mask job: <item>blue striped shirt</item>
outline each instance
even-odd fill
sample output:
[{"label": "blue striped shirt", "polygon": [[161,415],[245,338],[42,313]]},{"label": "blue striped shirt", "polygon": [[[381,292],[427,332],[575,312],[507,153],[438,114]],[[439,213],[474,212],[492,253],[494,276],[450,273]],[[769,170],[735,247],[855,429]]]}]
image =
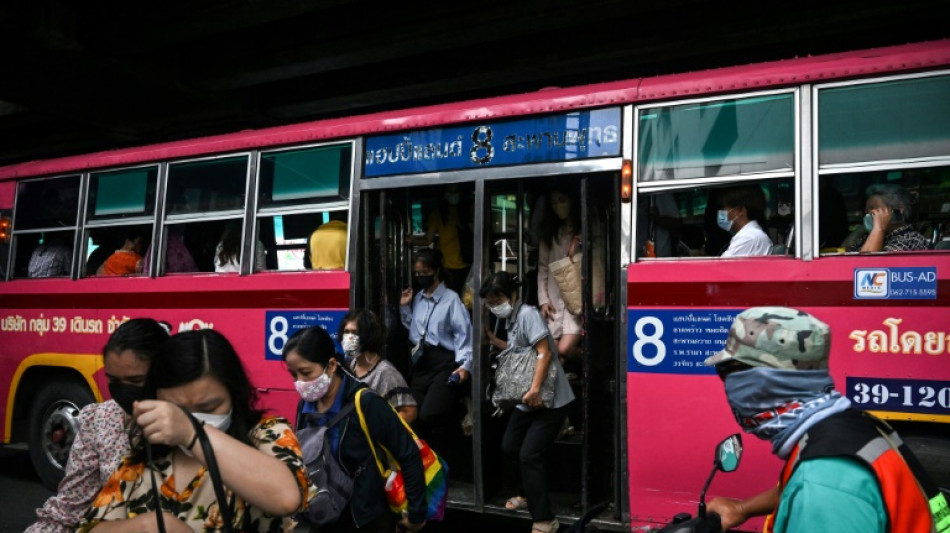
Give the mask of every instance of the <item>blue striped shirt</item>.
[{"label": "blue striped shirt", "polygon": [[472,329],[469,315],[458,295],[441,282],[430,297],[425,295],[425,289],[416,293],[411,305],[400,306],[401,323],[408,329],[410,343],[414,345],[425,335],[426,344],[440,347],[455,352],[455,360],[461,367],[470,372],[472,363],[472,349],[471,345]]}]

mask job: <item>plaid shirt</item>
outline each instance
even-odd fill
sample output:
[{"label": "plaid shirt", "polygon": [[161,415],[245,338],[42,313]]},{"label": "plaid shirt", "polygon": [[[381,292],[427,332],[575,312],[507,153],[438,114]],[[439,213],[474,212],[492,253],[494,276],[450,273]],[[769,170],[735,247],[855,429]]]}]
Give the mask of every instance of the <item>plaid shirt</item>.
[{"label": "plaid shirt", "polygon": [[70,273],[70,262],[72,258],[71,248],[58,244],[52,244],[50,245],[40,245],[34,250],[29,261],[28,270],[28,276],[31,278],[40,278],[60,276],[68,276]]},{"label": "plaid shirt", "polygon": [[[887,252],[923,250],[929,249],[929,244],[925,238],[909,224],[900,227],[892,231],[885,236],[882,250]],[[859,251],[867,238],[867,234],[860,242],[849,247],[848,251]]]}]

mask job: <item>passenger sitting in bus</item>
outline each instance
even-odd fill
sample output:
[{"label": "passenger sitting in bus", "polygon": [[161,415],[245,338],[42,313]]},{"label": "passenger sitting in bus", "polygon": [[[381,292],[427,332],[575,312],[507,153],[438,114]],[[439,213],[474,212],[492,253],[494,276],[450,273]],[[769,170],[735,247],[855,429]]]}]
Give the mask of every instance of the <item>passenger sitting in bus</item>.
[{"label": "passenger sitting in bus", "polygon": [[[527,507],[533,520],[533,533],[552,533],[558,530],[559,523],[552,509],[548,491],[547,461],[549,453],[567,417],[567,407],[575,398],[564,372],[556,356],[556,348],[542,317],[537,308],[523,303],[518,298],[518,283],[509,273],[502,271],[489,276],[479,292],[491,313],[505,322],[508,341],[503,345],[518,348],[534,346],[538,353],[531,388],[512,412],[503,436],[502,445],[505,458],[518,463],[519,481],[525,497],[513,496],[506,504],[506,509],[515,510]],[[542,405],[541,386],[548,372],[549,365],[556,365],[554,393],[550,408]],[[494,344],[500,340],[490,337]]]},{"label": "passenger sitting in bus", "polygon": [[390,403],[393,407],[407,423],[412,423],[418,414],[417,403],[402,374],[382,355],[385,347],[386,329],[372,310],[365,310],[352,310],[344,316],[338,334],[350,369],[357,379],[365,383]]},{"label": "passenger sitting in bus", "polygon": [[[195,261],[190,251],[184,241],[184,236],[180,226],[174,225],[168,227],[164,269],[159,271],[163,273],[183,273],[198,272],[199,270]],[[149,266],[153,247],[150,245],[143,258],[142,265],[142,273],[149,276],[150,270]]]},{"label": "passenger sitting in bus", "polygon": [[[216,246],[214,263],[216,272],[240,272],[241,239],[242,233],[242,224],[240,220],[232,220],[227,223],[223,231],[220,242]],[[259,240],[255,249],[255,260],[254,271],[266,270],[266,259],[264,246]]]},{"label": "passenger sitting in bus", "polygon": [[[288,531],[293,528],[291,515],[304,507],[311,488],[298,443],[289,421],[257,411],[255,395],[237,353],[225,337],[215,330],[203,329],[177,333],[165,342],[147,374],[146,396],[154,399],[135,401],[132,414],[143,433],[134,439],[132,452],[123,459],[94,500],[77,531],[154,531],[157,512],[161,510],[166,531],[203,531],[220,529],[228,506],[233,512],[232,526],[235,531],[254,532]],[[212,449],[228,501],[218,501],[209,470],[209,464],[195,426],[205,433]],[[146,442],[152,446],[150,462]]]},{"label": "passenger sitting in bus", "polygon": [[130,450],[128,431],[134,401],[144,398],[144,385],[149,366],[158,353],[161,344],[168,339],[168,333],[164,326],[149,318],[135,318],[122,323],[109,338],[102,352],[104,371],[112,399],[101,403],[94,403],[83,407],[78,416],[78,429],[71,448],[64,478],[60,483],[58,493],[47,500],[42,507],[37,509],[37,521],[27,529],[25,533],[63,533],[75,531],[84,513],[121,460]]},{"label": "passenger sitting in bus", "polygon": [[847,246],[847,250],[865,252],[924,250],[928,248],[928,241],[911,225],[911,199],[907,192],[901,187],[895,184],[876,184],[868,188],[865,214],[862,227],[858,229],[863,236],[861,240]]},{"label": "passenger sitting in bus", "polygon": [[538,273],[538,299],[541,313],[553,338],[557,344],[557,352],[564,363],[564,358],[578,358],[581,353],[581,336],[582,330],[580,316],[572,313],[566,308],[564,298],[554,276],[550,272],[549,264],[566,257],[571,253],[581,253],[580,232],[580,210],[575,206],[571,195],[564,190],[554,188],[549,191],[543,204],[539,230]]},{"label": "passenger sitting in bus", "polygon": [[455,437],[461,438],[461,429],[457,421],[462,418],[460,398],[463,386],[467,387],[472,365],[471,328],[470,317],[458,294],[448,288],[442,279],[441,255],[438,251],[426,248],[417,253],[413,261],[414,276],[421,290],[414,295],[411,286],[402,292],[400,300],[400,316],[402,325],[407,329],[411,350],[411,362],[412,368],[410,386],[419,408],[418,430],[421,435],[435,449],[446,455],[449,463],[453,464],[451,445]]},{"label": "passenger sitting in bus", "polygon": [[330,220],[326,223],[322,224],[310,235],[309,240],[308,252],[312,270],[341,270],[345,269],[347,237],[347,211],[330,211],[329,216]]},{"label": "passenger sitting in bus", "polygon": [[43,242],[34,249],[31,255],[28,266],[28,277],[33,278],[40,278],[64,276],[70,276],[70,264],[72,257],[72,247],[66,241],[65,236],[59,233],[46,233],[43,238]]},{"label": "passenger sitting in bus", "polygon": [[760,224],[764,220],[765,206],[765,195],[760,186],[753,184],[732,187],[724,190],[718,195],[720,208],[717,214],[717,225],[724,230],[729,231],[732,235],[728,248],[722,253],[721,257],[770,255],[773,243]]},{"label": "passenger sitting in bus", "polygon": [[134,231],[126,235],[122,247],[109,256],[101,266],[97,270],[96,274],[102,276],[117,276],[137,274],[142,271],[142,254],[146,247],[147,238]]},{"label": "passenger sitting in bus", "polygon": [[427,219],[425,235],[418,237],[409,237],[410,243],[416,246],[429,246],[435,243],[442,256],[444,269],[443,276],[447,286],[461,296],[465,289],[464,284],[470,268],[473,246],[470,219],[470,207],[467,202],[463,202],[458,184],[449,184],[444,186],[442,200],[438,208],[431,211]]}]

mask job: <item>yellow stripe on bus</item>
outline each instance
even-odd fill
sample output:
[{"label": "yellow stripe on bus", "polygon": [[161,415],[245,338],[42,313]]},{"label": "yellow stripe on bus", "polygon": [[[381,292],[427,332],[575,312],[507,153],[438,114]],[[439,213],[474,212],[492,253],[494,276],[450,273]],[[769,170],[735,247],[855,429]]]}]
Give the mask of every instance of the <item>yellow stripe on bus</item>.
[{"label": "yellow stripe on bus", "polygon": [[910,413],[883,411],[869,411],[868,412],[884,420],[901,421],[933,422],[940,423],[950,423],[950,415],[923,414],[921,413]]},{"label": "yellow stripe on bus", "polygon": [[37,367],[51,367],[66,368],[74,370],[82,376],[91,390],[97,402],[102,402],[102,395],[93,377],[103,366],[102,356],[98,354],[76,354],[43,352],[31,355],[24,359],[18,366],[16,371],[12,377],[6,405],[4,436],[3,443],[9,443],[12,436],[12,428],[14,403],[22,375],[29,369]]}]

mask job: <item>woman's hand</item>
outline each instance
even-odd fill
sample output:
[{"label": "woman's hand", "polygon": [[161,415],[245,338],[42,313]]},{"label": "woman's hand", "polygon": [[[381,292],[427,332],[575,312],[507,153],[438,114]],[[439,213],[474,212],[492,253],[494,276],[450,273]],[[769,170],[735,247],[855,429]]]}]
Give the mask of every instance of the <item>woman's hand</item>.
[{"label": "woman's hand", "polygon": [[545,320],[549,320],[553,319],[555,313],[555,309],[553,305],[549,303],[546,303],[542,305],[540,309],[542,316]]},{"label": "woman's hand", "polygon": [[424,521],[418,524],[409,522],[408,516],[403,516],[398,523],[398,524],[403,530],[409,533],[414,533],[422,529],[427,523]]},{"label": "woman's hand", "polygon": [[542,403],[539,389],[532,387],[522,398],[522,403],[527,406],[534,408],[541,407]]},{"label": "woman's hand", "polygon": [[872,231],[877,230],[885,232],[889,226],[894,212],[888,207],[884,206],[885,207],[873,208],[870,211],[873,221],[873,226]]},{"label": "woman's hand", "polygon": [[463,383],[467,381],[470,376],[470,372],[460,367],[455,370],[452,374],[459,374],[459,383]]},{"label": "woman's hand", "polygon": [[411,287],[405,289],[401,292],[400,303],[401,306],[405,306],[409,304],[412,300],[413,295],[413,291]]},{"label": "woman's hand", "polygon": [[185,414],[180,407],[169,402],[157,400],[144,400],[135,402],[133,408],[133,415],[138,425],[143,429],[143,434],[151,444],[163,444],[171,446],[182,445],[187,445],[195,435],[195,430]]}]

